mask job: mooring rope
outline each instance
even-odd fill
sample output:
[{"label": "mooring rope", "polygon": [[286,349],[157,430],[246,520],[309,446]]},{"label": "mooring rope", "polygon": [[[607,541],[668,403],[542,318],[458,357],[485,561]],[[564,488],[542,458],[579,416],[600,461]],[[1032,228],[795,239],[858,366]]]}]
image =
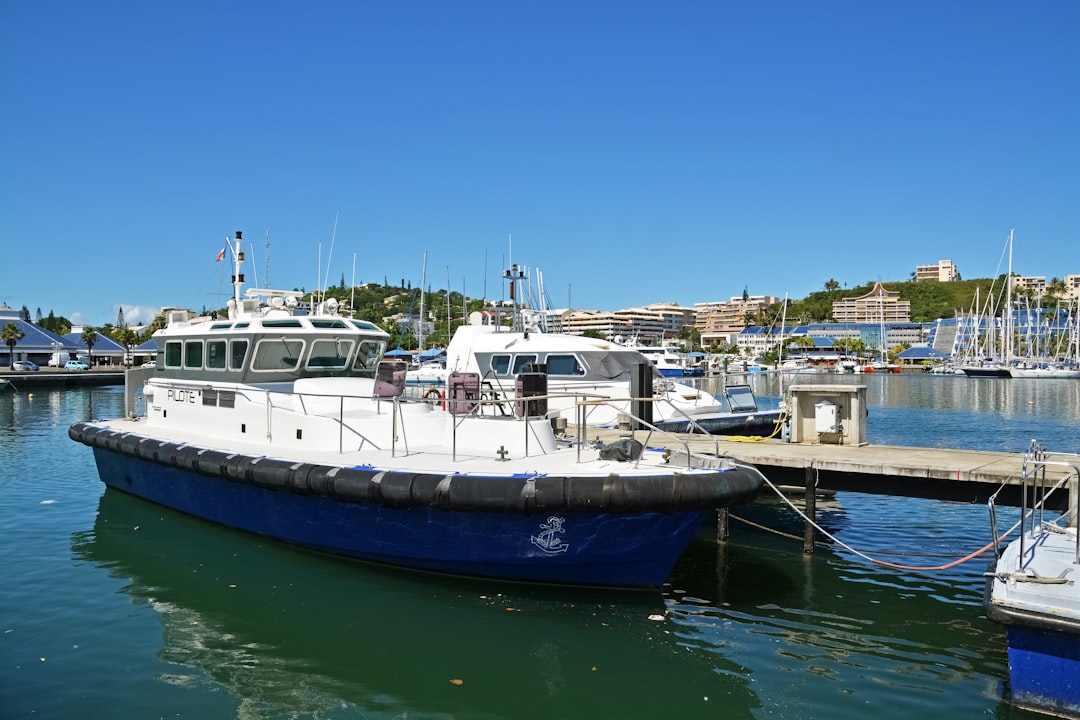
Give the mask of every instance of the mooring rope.
[{"label": "mooring rope", "polygon": [[[735,466],[756,472],[768,487],[782,499],[797,515],[838,546],[872,563],[894,569],[925,572],[951,569],[980,556],[993,548],[1021,525],[1023,518],[1019,520],[996,540],[965,556],[945,564],[931,567],[904,565],[877,559],[845,543],[827,531],[800,509],[759,470],[753,466],[734,461]],[[1041,506],[1052,493],[1064,485],[1064,478],[1046,493],[1033,510]]]}]

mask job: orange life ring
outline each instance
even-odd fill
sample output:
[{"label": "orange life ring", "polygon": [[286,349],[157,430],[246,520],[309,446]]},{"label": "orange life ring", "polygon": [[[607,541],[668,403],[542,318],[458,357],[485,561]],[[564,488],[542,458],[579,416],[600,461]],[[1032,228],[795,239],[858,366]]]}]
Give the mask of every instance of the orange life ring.
[{"label": "orange life ring", "polygon": [[446,408],[445,399],[445,395],[436,388],[431,388],[425,392],[423,398],[430,408],[434,408],[437,402],[444,411]]}]

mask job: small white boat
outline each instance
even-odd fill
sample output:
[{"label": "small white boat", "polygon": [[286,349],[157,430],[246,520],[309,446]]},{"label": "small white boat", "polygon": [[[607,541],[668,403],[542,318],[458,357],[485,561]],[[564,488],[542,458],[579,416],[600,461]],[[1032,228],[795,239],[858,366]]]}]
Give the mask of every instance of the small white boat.
[{"label": "small white boat", "polygon": [[637,351],[653,364],[661,376],[671,379],[691,377],[700,377],[704,375],[704,368],[699,365],[692,364],[686,355],[682,353],[675,347],[669,345],[653,346],[644,345],[634,340],[627,341],[617,336],[614,342]]},{"label": "small white boat", "polygon": [[[1033,442],[1025,458],[1024,495],[1037,483],[1047,468],[1061,468],[1067,471],[1066,481],[1071,477],[1072,489],[1071,526],[1046,521],[1041,509],[1024,512],[1020,536],[1003,549],[987,573],[984,606],[987,618],[1005,625],[1008,651],[1009,677],[1007,697],[1015,705],[1068,718],[1080,719],[1080,539],[1075,522],[1080,506],[1076,490],[1080,477],[1080,456],[1058,456],[1065,460],[1049,460],[1042,447]],[[999,537],[996,522],[992,522],[994,537]]]}]

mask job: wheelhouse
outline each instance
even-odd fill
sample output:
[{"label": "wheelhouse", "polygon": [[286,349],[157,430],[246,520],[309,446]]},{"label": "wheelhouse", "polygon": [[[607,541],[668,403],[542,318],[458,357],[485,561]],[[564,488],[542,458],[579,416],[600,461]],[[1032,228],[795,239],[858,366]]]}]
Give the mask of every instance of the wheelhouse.
[{"label": "wheelhouse", "polygon": [[340,317],[295,316],[211,323],[207,326],[170,327],[161,331],[156,338],[159,346],[157,369],[173,377],[215,382],[259,383],[292,381],[313,377],[374,377],[386,347],[388,335],[372,323]]}]

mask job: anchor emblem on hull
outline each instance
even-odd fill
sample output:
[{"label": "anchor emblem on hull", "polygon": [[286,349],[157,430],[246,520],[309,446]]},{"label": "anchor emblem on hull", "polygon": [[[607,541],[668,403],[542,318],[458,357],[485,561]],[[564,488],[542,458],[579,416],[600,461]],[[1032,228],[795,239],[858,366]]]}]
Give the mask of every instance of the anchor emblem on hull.
[{"label": "anchor emblem on hull", "polygon": [[544,552],[552,555],[565,552],[569,549],[569,545],[563,542],[559,535],[565,532],[564,525],[565,519],[557,516],[550,516],[545,523],[541,523],[542,532],[531,536],[531,543]]}]

